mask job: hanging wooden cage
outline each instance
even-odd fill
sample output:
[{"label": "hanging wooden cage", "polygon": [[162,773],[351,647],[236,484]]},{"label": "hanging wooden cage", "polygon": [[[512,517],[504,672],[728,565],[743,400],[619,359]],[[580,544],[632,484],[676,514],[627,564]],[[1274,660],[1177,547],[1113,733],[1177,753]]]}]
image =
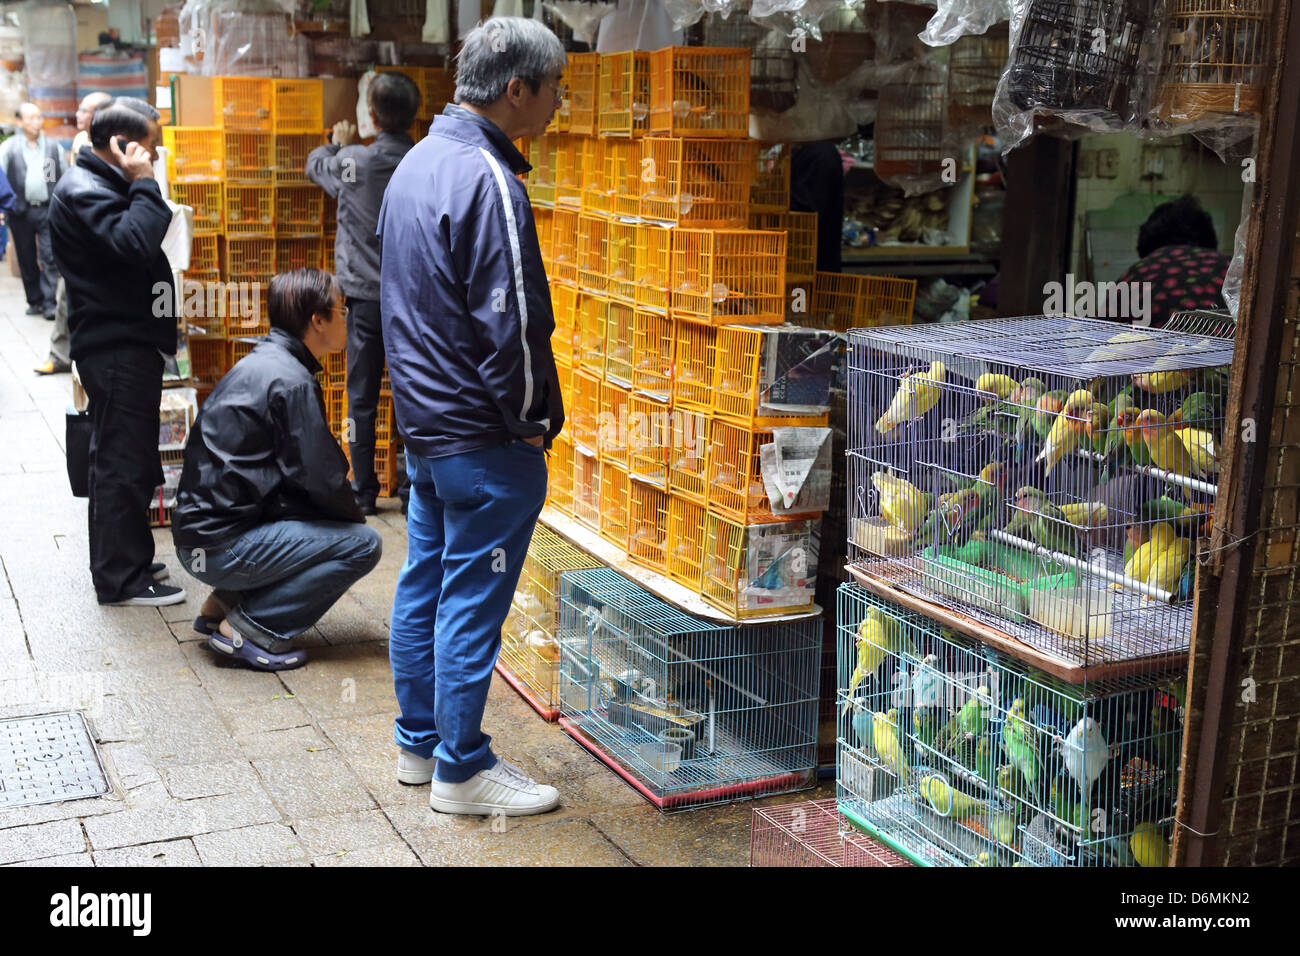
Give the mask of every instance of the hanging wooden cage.
[{"label": "hanging wooden cage", "polygon": [[1154,113],[1165,122],[1192,122],[1209,113],[1238,114],[1259,113],[1264,91],[1268,20],[1273,0],[1173,0]]},{"label": "hanging wooden cage", "polygon": [[1150,19],[1153,0],[1030,0],[1023,24],[1012,51],[1007,80],[1010,98],[1018,108],[1088,111],[1122,114],[1129,100],[1130,86],[1138,75],[1143,36]]},{"label": "hanging wooden cage", "polygon": [[940,172],[946,154],[947,77],[943,64],[924,61],[919,63],[906,79],[881,86],[875,128],[875,173],[882,179],[902,176],[925,175]]},{"label": "hanging wooden cage", "polygon": [[956,129],[981,129],[992,126],[992,105],[998,83],[1007,64],[1009,53],[1009,37],[1005,26],[994,26],[986,34],[967,36],[958,39],[951,47],[948,72],[949,122]]}]

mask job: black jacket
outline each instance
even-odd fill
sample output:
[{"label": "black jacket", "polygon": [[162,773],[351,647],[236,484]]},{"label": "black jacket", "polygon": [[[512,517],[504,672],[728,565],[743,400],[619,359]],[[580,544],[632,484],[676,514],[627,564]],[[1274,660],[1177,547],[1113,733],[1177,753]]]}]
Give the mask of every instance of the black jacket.
[{"label": "black jacket", "polygon": [[171,527],[176,548],[214,548],[228,545],[250,529],[271,522],[290,519],[365,522],[347,478],[348,462],[328,426],[322,397],[313,375],[321,368],[303,342],[277,328],[222,378],[204,403],[190,435]]},{"label": "black jacket", "polygon": [[89,149],[81,149],[74,166],[53,189],[49,217],[51,246],[58,269],[66,284],[71,357],[75,360],[99,349],[131,344],[154,347],[168,355],[176,352],[176,328],[173,276],[161,245],[172,218],[155,179],[142,178],[130,183]]}]

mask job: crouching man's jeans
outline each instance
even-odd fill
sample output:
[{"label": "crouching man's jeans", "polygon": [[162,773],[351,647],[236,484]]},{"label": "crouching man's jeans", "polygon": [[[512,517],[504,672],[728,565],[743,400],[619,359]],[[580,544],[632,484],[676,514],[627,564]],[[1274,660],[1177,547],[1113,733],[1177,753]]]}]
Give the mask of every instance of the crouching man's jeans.
[{"label": "crouching man's jeans", "polygon": [[436,778],[444,782],[462,782],[497,763],[490,740],[480,729],[492,673],[501,645],[501,633],[548,486],[545,451],[520,440],[456,455],[429,459],[407,452],[407,471],[412,485],[408,515],[408,555],[397,584],[390,627],[390,657],[400,714],[395,724],[395,740],[401,748],[425,758],[437,757]]},{"label": "crouching man's jeans", "polygon": [[214,588],[213,595],[222,606],[231,627],[243,637],[276,654],[289,650],[292,638],[313,626],[350,586],[374,568],[380,559],[382,548],[379,532],[363,523],[287,520],[270,523],[250,530],[228,546],[210,549],[177,548],[177,557],[192,576]]}]

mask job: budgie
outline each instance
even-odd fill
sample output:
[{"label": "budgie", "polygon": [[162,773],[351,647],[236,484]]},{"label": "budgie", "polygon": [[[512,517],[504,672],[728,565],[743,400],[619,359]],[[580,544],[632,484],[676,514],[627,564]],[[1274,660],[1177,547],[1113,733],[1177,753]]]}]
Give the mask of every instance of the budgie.
[{"label": "budgie", "polygon": [[959,819],[980,811],[984,807],[981,803],[969,795],[948,785],[940,775],[929,775],[921,782],[920,790],[933,809],[942,816],[948,816]]},{"label": "budgie", "polygon": [[1163,547],[1153,554],[1150,569],[1145,583],[1165,591],[1176,592],[1184,569],[1191,557],[1193,545],[1190,539],[1176,535],[1170,540],[1166,539]]},{"label": "budgie", "polygon": [[1085,795],[1089,793],[1093,784],[1104,771],[1109,758],[1107,742],[1099,724],[1091,716],[1085,716],[1074,727],[1066,737],[1062,746],[1062,758],[1066,770]]},{"label": "budgie", "polygon": [[1167,548],[1177,536],[1169,523],[1161,522],[1151,527],[1149,539],[1134,551],[1133,556],[1125,563],[1124,575],[1138,581],[1146,582],[1149,576],[1156,556]]},{"label": "budgie", "polygon": [[1130,849],[1138,864],[1143,867],[1163,867],[1168,865],[1169,847],[1163,831],[1158,825],[1149,821],[1143,821],[1137,825],[1129,840]]},{"label": "budgie", "polygon": [[1100,417],[1100,410],[1105,406],[1098,406],[1091,392],[1084,388],[1070,394],[1046,437],[1044,446],[1036,457],[1035,462],[1044,462],[1045,474],[1049,475],[1058,462],[1067,455],[1072,454],[1083,445],[1089,433],[1095,410]]},{"label": "budgie", "polygon": [[1021,773],[1031,792],[1035,792],[1038,778],[1038,755],[1036,745],[1036,734],[1025,718],[1025,704],[1023,698],[1016,698],[1009,709],[1002,727],[1002,737],[1003,749],[1009,760]]},{"label": "budgie", "polygon": [[934,360],[927,371],[904,376],[884,415],[877,420],[875,427],[878,433],[886,435],[899,425],[919,420],[937,404],[946,372],[944,364]]},{"label": "budgie", "polygon": [[1190,456],[1193,471],[1202,479],[1218,473],[1220,467],[1218,449],[1212,433],[1194,428],[1184,428],[1176,432]]},{"label": "budgie", "polygon": [[914,533],[922,524],[927,509],[926,496],[906,479],[885,472],[877,471],[871,475],[872,484],[879,496],[881,515],[890,524]]},{"label": "budgie", "polygon": [[905,752],[899,741],[897,732],[898,724],[898,710],[892,709],[885,713],[875,712],[872,727],[872,748],[890,771],[901,781],[906,779],[908,766]]},{"label": "budgie", "polygon": [[1136,425],[1140,430],[1154,465],[1162,470],[1186,477],[1191,477],[1193,472],[1191,456],[1187,449],[1177,435],[1172,425],[1167,423],[1163,415],[1157,411],[1148,408],[1139,415]]},{"label": "budgie", "polygon": [[876,607],[872,605],[859,625],[856,636],[856,665],[849,682],[846,701],[841,715],[848,713],[852,701],[861,685],[876,673],[887,656],[889,641],[887,630],[893,622]]},{"label": "budgie", "polygon": [[943,680],[935,666],[938,660],[937,656],[932,653],[927,655],[915,666],[910,679],[911,705],[915,708],[931,708],[941,705],[943,694]]},{"label": "budgie", "polygon": [[991,707],[989,687],[981,685],[953,717],[948,720],[940,730],[936,740],[937,748],[942,752],[952,753],[967,737],[977,737],[982,734],[987,726]]}]

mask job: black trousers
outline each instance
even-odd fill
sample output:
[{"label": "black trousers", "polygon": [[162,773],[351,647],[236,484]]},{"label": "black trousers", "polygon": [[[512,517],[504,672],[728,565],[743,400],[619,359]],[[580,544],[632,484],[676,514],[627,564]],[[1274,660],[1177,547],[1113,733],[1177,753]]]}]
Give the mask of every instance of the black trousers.
[{"label": "black trousers", "polygon": [[154,557],[154,542],[147,515],[148,506],[163,477],[158,448],[163,358],[156,348],[132,345],[100,350],[77,360],[78,370],[88,396],[92,427],[89,455],[89,507],[88,511],[90,568],[97,597],[101,605],[134,597],[154,582],[148,568]]},{"label": "black trousers", "polygon": [[29,308],[41,308],[50,315],[55,312],[57,282],[59,277],[52,252],[48,222],[48,204],[29,207],[23,214],[9,213],[7,219],[13,234],[13,243]]},{"label": "black trousers", "polygon": [[[376,416],[385,362],[380,306],[377,300],[349,298],[347,361],[348,416],[352,421],[352,434],[349,448],[353,472],[353,489],[360,499],[373,499],[378,495],[379,483],[374,469]],[[395,494],[403,499],[409,497],[409,481],[404,479]],[[389,441],[396,435],[396,422],[392,421]]]}]

